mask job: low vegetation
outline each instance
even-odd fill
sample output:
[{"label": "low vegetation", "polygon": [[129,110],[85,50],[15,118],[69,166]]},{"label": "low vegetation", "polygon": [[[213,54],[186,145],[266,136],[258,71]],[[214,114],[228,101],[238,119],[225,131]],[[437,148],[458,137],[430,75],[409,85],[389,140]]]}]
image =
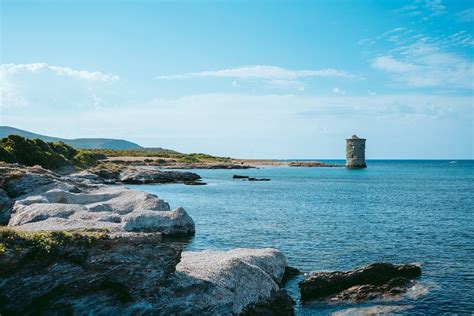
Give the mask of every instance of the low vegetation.
[{"label": "low vegetation", "polygon": [[229,157],[225,157],[213,156],[208,154],[200,153],[194,153],[186,154],[170,150],[155,151],[141,150],[120,150],[98,149],[93,149],[89,151],[92,153],[104,155],[108,157],[150,157],[149,162],[153,161],[158,163],[167,161],[164,159],[171,159],[177,162],[188,163],[213,162],[230,162],[232,159]]},{"label": "low vegetation", "polygon": [[[25,138],[17,135],[10,135],[0,140],[0,162],[17,163],[29,166],[39,165],[46,169],[55,170],[64,167],[72,166],[80,168],[88,168],[95,167],[101,169],[115,169],[110,164],[105,165],[100,160],[110,157],[147,157],[144,162],[162,164],[170,162],[175,163],[228,163],[233,160],[229,157],[222,157],[214,156],[202,153],[194,153],[186,154],[170,150],[162,149],[158,150],[154,149],[124,150],[96,149],[76,149],[62,142],[46,142],[38,138],[32,139]],[[117,172],[122,167],[117,167]]]},{"label": "low vegetation", "polygon": [[105,158],[105,156],[85,150],[78,150],[62,142],[45,142],[39,139],[30,139],[15,135],[11,135],[0,140],[0,161],[11,163],[17,163],[29,166],[39,165],[44,168],[52,170],[68,166],[87,167],[95,164],[99,158]]},{"label": "low vegetation", "polygon": [[4,227],[0,227],[0,255],[8,250],[16,252],[21,252],[26,250],[30,253],[38,256],[52,254],[61,247],[68,245],[81,245],[85,246],[90,245],[95,241],[99,239],[107,239],[108,235],[106,230],[88,230],[71,232],[63,231],[44,231],[32,232],[16,230]]}]

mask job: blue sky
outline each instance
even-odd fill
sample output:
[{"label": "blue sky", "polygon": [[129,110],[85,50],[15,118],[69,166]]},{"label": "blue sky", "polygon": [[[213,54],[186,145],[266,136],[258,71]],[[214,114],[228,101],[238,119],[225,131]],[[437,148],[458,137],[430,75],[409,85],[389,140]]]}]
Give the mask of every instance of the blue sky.
[{"label": "blue sky", "polygon": [[159,146],[187,152],[200,152],[245,158],[344,158],[345,139],[354,133],[367,138],[368,158],[474,158],[473,90],[474,86],[474,2],[437,0],[386,1],[43,1],[1,0],[0,125],[8,125],[40,133],[68,138],[83,137],[125,138],[146,146]]}]

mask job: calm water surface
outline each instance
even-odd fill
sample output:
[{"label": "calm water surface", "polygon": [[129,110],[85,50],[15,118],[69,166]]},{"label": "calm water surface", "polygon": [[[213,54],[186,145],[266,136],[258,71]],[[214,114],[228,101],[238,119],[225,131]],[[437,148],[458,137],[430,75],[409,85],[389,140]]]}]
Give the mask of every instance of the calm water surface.
[{"label": "calm water surface", "polygon": [[[313,271],[350,269],[377,261],[387,261],[396,263],[417,262],[422,264],[423,273],[418,285],[401,301],[375,301],[364,304],[330,305],[319,302],[295,306],[299,315],[322,315],[340,312],[354,313],[365,308],[397,308],[398,313],[412,315],[449,313],[470,314],[474,313],[474,161],[369,161],[367,170],[347,170],[343,168],[304,168],[274,167],[246,170],[191,170],[201,175],[208,186],[163,185],[139,185],[133,187],[156,194],[174,207],[183,206],[196,222],[196,234],[187,247],[188,250],[212,249],[225,250],[240,247],[273,247],[281,249],[288,258],[289,264],[305,272]],[[233,174],[271,178],[271,182],[250,182],[232,179]],[[290,295],[299,303],[298,279],[286,285]]]}]

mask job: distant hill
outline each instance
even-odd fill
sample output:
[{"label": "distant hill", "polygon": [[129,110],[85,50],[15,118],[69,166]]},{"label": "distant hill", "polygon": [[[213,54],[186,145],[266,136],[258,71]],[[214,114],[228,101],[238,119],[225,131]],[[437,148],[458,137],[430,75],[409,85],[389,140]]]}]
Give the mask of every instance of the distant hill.
[{"label": "distant hill", "polygon": [[42,135],[11,127],[7,126],[0,126],[0,138],[8,137],[6,136],[11,135],[18,135],[27,138],[38,138],[44,141],[49,142],[61,141],[71,146],[76,148],[93,149],[104,149],[121,150],[125,150],[144,149],[139,145],[129,141],[118,139],[96,138],[89,138],[67,139],[60,138]]}]

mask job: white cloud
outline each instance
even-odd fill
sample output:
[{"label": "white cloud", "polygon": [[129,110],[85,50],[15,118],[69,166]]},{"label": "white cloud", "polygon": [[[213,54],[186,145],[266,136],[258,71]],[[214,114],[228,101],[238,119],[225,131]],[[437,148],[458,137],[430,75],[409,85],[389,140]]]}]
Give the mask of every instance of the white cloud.
[{"label": "white cloud", "polygon": [[0,73],[4,76],[15,75],[23,73],[36,73],[42,71],[50,71],[58,75],[66,76],[74,78],[87,80],[98,81],[115,81],[120,79],[119,75],[114,74],[98,72],[98,71],[93,72],[84,70],[79,70],[68,67],[64,67],[51,65],[44,63],[33,63],[29,64],[0,64]]},{"label": "white cloud", "polygon": [[207,78],[211,77],[214,78],[229,78],[252,79],[293,79],[313,77],[335,77],[352,78],[356,76],[343,71],[330,68],[317,70],[293,70],[275,66],[259,65],[255,65],[253,66],[245,66],[233,68],[198,72],[182,74],[158,76],[157,79],[169,80],[176,79]]},{"label": "white cloud", "polygon": [[404,73],[417,70],[417,66],[414,65],[409,63],[400,61],[393,58],[393,56],[382,56],[375,58],[372,62],[372,67],[376,69],[397,73]]},{"label": "white cloud", "polygon": [[236,87],[240,87],[240,83],[236,80],[235,79],[232,83],[232,86]]},{"label": "white cloud", "polygon": [[372,60],[372,67],[386,72],[392,75],[393,79],[412,87],[437,87],[474,89],[474,81],[473,77],[474,71],[474,64],[471,60],[456,54],[443,51],[437,46],[420,41],[416,43],[399,49],[397,57],[390,55],[380,56]]},{"label": "white cloud", "polygon": [[336,87],[332,89],[332,92],[337,95],[345,95],[346,93],[346,91]]}]

